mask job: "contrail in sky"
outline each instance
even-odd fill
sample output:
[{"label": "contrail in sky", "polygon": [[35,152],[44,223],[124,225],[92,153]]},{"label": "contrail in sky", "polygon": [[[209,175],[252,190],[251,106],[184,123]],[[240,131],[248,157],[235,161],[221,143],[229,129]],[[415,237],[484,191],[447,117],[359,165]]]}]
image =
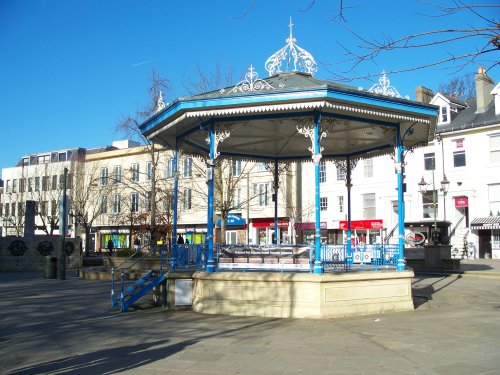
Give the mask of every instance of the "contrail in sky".
[{"label": "contrail in sky", "polygon": [[162,60],[163,59],[165,58],[156,58],[158,59],[154,59],[141,62],[132,64],[131,67],[135,67],[146,64]]}]

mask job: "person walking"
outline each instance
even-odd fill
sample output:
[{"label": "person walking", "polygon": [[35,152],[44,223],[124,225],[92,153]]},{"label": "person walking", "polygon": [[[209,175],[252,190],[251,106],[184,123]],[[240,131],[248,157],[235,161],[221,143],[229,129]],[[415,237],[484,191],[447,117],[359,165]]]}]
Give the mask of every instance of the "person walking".
[{"label": "person walking", "polygon": [[113,255],[114,245],[113,241],[114,240],[110,239],[108,241],[108,248],[109,256],[112,256]]},{"label": "person walking", "polygon": [[177,244],[184,244],[184,240],[182,236],[180,235],[179,235],[177,240]]},{"label": "person walking", "polygon": [[140,247],[140,241],[139,237],[136,237],[135,241],[134,242],[134,247],[135,251],[138,251]]}]

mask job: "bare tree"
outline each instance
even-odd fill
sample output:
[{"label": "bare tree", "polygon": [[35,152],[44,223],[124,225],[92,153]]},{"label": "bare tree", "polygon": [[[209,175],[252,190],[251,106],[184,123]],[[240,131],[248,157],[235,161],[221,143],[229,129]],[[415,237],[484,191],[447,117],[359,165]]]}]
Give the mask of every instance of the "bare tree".
[{"label": "bare tree", "polygon": [[[390,51],[409,50],[420,50],[424,53],[432,47],[441,46],[445,54],[435,54],[425,63],[408,66],[386,72],[389,73],[399,73],[434,67],[451,67],[458,71],[473,63],[477,63],[481,59],[486,66],[488,70],[500,64],[497,53],[500,49],[500,25],[499,20],[494,18],[494,14],[500,9],[500,5],[477,5],[470,1],[450,0],[448,5],[420,1],[424,5],[429,7],[435,12],[428,17],[452,17],[460,13],[465,13],[470,16],[471,21],[477,21],[482,26],[470,26],[470,24],[455,28],[430,30],[394,38],[386,36],[381,40],[376,40],[363,36],[349,27],[344,23],[339,23],[360,41],[358,46],[348,46],[342,45],[348,58],[350,68],[341,75],[334,74],[336,79],[349,80],[378,76],[379,72],[361,77],[352,77],[348,78],[344,75],[353,72],[357,67],[366,62],[372,63],[381,55]],[[463,50],[457,54],[450,54],[445,47],[457,44],[464,41],[472,41],[476,48]]]},{"label": "bare tree", "polygon": [[440,83],[437,91],[451,97],[462,100],[466,100],[472,98],[476,96],[475,82],[472,75],[468,75],[451,78],[448,82]]},{"label": "bare tree", "polygon": [[148,93],[149,98],[143,110],[137,111],[135,115],[127,116],[122,120],[119,123],[116,127],[117,131],[132,139],[139,139],[146,149],[148,153],[151,167],[149,179],[150,185],[147,190],[150,194],[151,207],[150,208],[149,223],[151,239],[155,244],[159,234],[157,226],[158,214],[157,204],[158,206],[158,200],[156,196],[161,179],[159,173],[160,156],[165,150],[164,148],[154,144],[141,133],[139,127],[142,122],[151,116],[164,105],[163,100],[163,94],[171,94],[171,86],[169,80],[161,76],[158,71],[153,69],[149,78],[151,83]]}]

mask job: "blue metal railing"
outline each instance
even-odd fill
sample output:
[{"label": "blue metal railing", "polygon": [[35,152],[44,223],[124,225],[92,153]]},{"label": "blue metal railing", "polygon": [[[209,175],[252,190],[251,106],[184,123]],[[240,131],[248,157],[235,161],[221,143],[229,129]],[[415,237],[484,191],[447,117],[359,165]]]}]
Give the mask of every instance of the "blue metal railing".
[{"label": "blue metal railing", "polygon": [[[246,271],[251,270],[282,271],[305,271],[312,272],[315,259],[315,251],[314,246],[306,245],[283,245],[217,245],[215,258],[217,270],[232,270]],[[378,270],[382,268],[396,268],[399,252],[397,244],[362,244],[352,245],[349,250],[346,244],[334,245],[322,244],[321,249],[321,259],[324,271],[347,271],[354,269]]]}]

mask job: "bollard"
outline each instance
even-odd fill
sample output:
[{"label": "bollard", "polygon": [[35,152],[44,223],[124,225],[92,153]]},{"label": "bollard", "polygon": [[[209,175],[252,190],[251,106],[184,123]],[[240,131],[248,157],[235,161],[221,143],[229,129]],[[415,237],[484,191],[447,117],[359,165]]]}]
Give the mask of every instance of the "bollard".
[{"label": "bollard", "polygon": [[46,256],[45,259],[45,267],[44,278],[47,279],[56,279],[57,277],[57,259],[56,257]]}]

